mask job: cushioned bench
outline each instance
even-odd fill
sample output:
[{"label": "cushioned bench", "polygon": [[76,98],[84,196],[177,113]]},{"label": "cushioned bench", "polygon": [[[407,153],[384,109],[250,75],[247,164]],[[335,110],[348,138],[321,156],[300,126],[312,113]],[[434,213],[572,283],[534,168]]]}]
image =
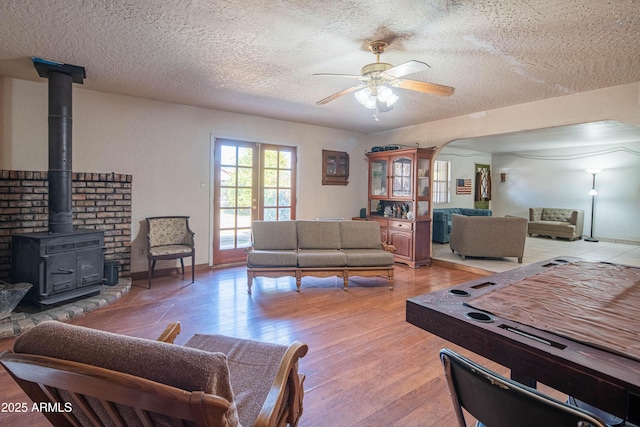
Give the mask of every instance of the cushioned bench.
[{"label": "cushioned bench", "polygon": [[297,291],[300,291],[302,276],[328,277],[335,276],[343,277],[343,289],[347,291],[349,276],[374,276],[383,275],[388,278],[389,288],[393,289],[394,258],[392,252],[394,247],[381,243],[380,224],[373,221],[253,221],[252,226],[253,247],[249,249],[247,260],[248,291],[251,292],[253,277],[277,277],[290,276],[296,278]]},{"label": "cushioned bench", "polygon": [[581,239],[583,234],[584,211],[577,209],[551,208],[530,208],[529,215],[528,234],[531,236],[535,234],[544,236],[568,238],[570,240]]}]

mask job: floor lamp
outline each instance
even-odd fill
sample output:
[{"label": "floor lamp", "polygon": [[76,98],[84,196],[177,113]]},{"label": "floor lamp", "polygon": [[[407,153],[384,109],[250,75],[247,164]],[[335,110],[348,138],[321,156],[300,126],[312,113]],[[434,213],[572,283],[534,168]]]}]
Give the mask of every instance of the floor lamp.
[{"label": "floor lamp", "polygon": [[596,176],[602,169],[587,169],[587,172],[591,174],[593,178],[592,181],[592,189],[587,193],[592,197],[591,210],[591,219],[590,236],[584,238],[584,241],[591,242],[598,242],[598,239],[593,237],[594,222],[594,218],[595,196],[597,195],[596,186]]}]

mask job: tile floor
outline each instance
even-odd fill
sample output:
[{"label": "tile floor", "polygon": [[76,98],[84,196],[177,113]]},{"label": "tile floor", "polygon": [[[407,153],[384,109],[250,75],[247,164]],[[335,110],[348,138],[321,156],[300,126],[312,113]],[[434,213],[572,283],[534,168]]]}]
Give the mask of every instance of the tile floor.
[{"label": "tile floor", "polygon": [[604,261],[619,264],[640,267],[640,245],[623,244],[600,241],[601,242],[587,242],[583,240],[570,241],[539,237],[527,237],[522,265],[518,263],[516,258],[479,258],[467,257],[464,262],[459,254],[451,252],[449,244],[433,243],[433,260],[462,265],[492,272],[500,272],[553,258],[564,256],[571,256],[596,261]]}]

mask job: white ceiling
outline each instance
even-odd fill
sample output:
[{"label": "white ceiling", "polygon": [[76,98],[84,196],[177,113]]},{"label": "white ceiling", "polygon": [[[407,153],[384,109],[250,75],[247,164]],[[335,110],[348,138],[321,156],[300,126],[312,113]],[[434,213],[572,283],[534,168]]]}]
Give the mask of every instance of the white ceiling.
[{"label": "white ceiling", "polygon": [[[358,0],[162,0],[3,0],[0,4],[0,75],[40,81],[28,57],[34,56],[86,67],[87,77],[84,86],[88,89],[369,133],[538,100],[640,81],[640,3],[636,0],[396,0],[392,1]],[[376,61],[365,45],[376,38],[391,43],[381,60],[396,65],[414,59],[428,63],[432,68],[407,77],[455,87],[455,95],[447,97],[398,90],[401,97],[392,111],[380,115],[380,122],[375,122],[370,113],[349,94],[320,107],[315,102],[352,85],[354,80],[311,76],[315,73],[359,74],[361,66]]]}]

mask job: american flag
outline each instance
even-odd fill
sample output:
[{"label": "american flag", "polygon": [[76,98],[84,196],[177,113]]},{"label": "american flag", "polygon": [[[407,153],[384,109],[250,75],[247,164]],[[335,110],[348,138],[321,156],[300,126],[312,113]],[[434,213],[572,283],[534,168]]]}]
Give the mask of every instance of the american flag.
[{"label": "american flag", "polygon": [[456,179],[456,194],[468,194],[470,195],[472,190],[471,185],[471,179]]}]

